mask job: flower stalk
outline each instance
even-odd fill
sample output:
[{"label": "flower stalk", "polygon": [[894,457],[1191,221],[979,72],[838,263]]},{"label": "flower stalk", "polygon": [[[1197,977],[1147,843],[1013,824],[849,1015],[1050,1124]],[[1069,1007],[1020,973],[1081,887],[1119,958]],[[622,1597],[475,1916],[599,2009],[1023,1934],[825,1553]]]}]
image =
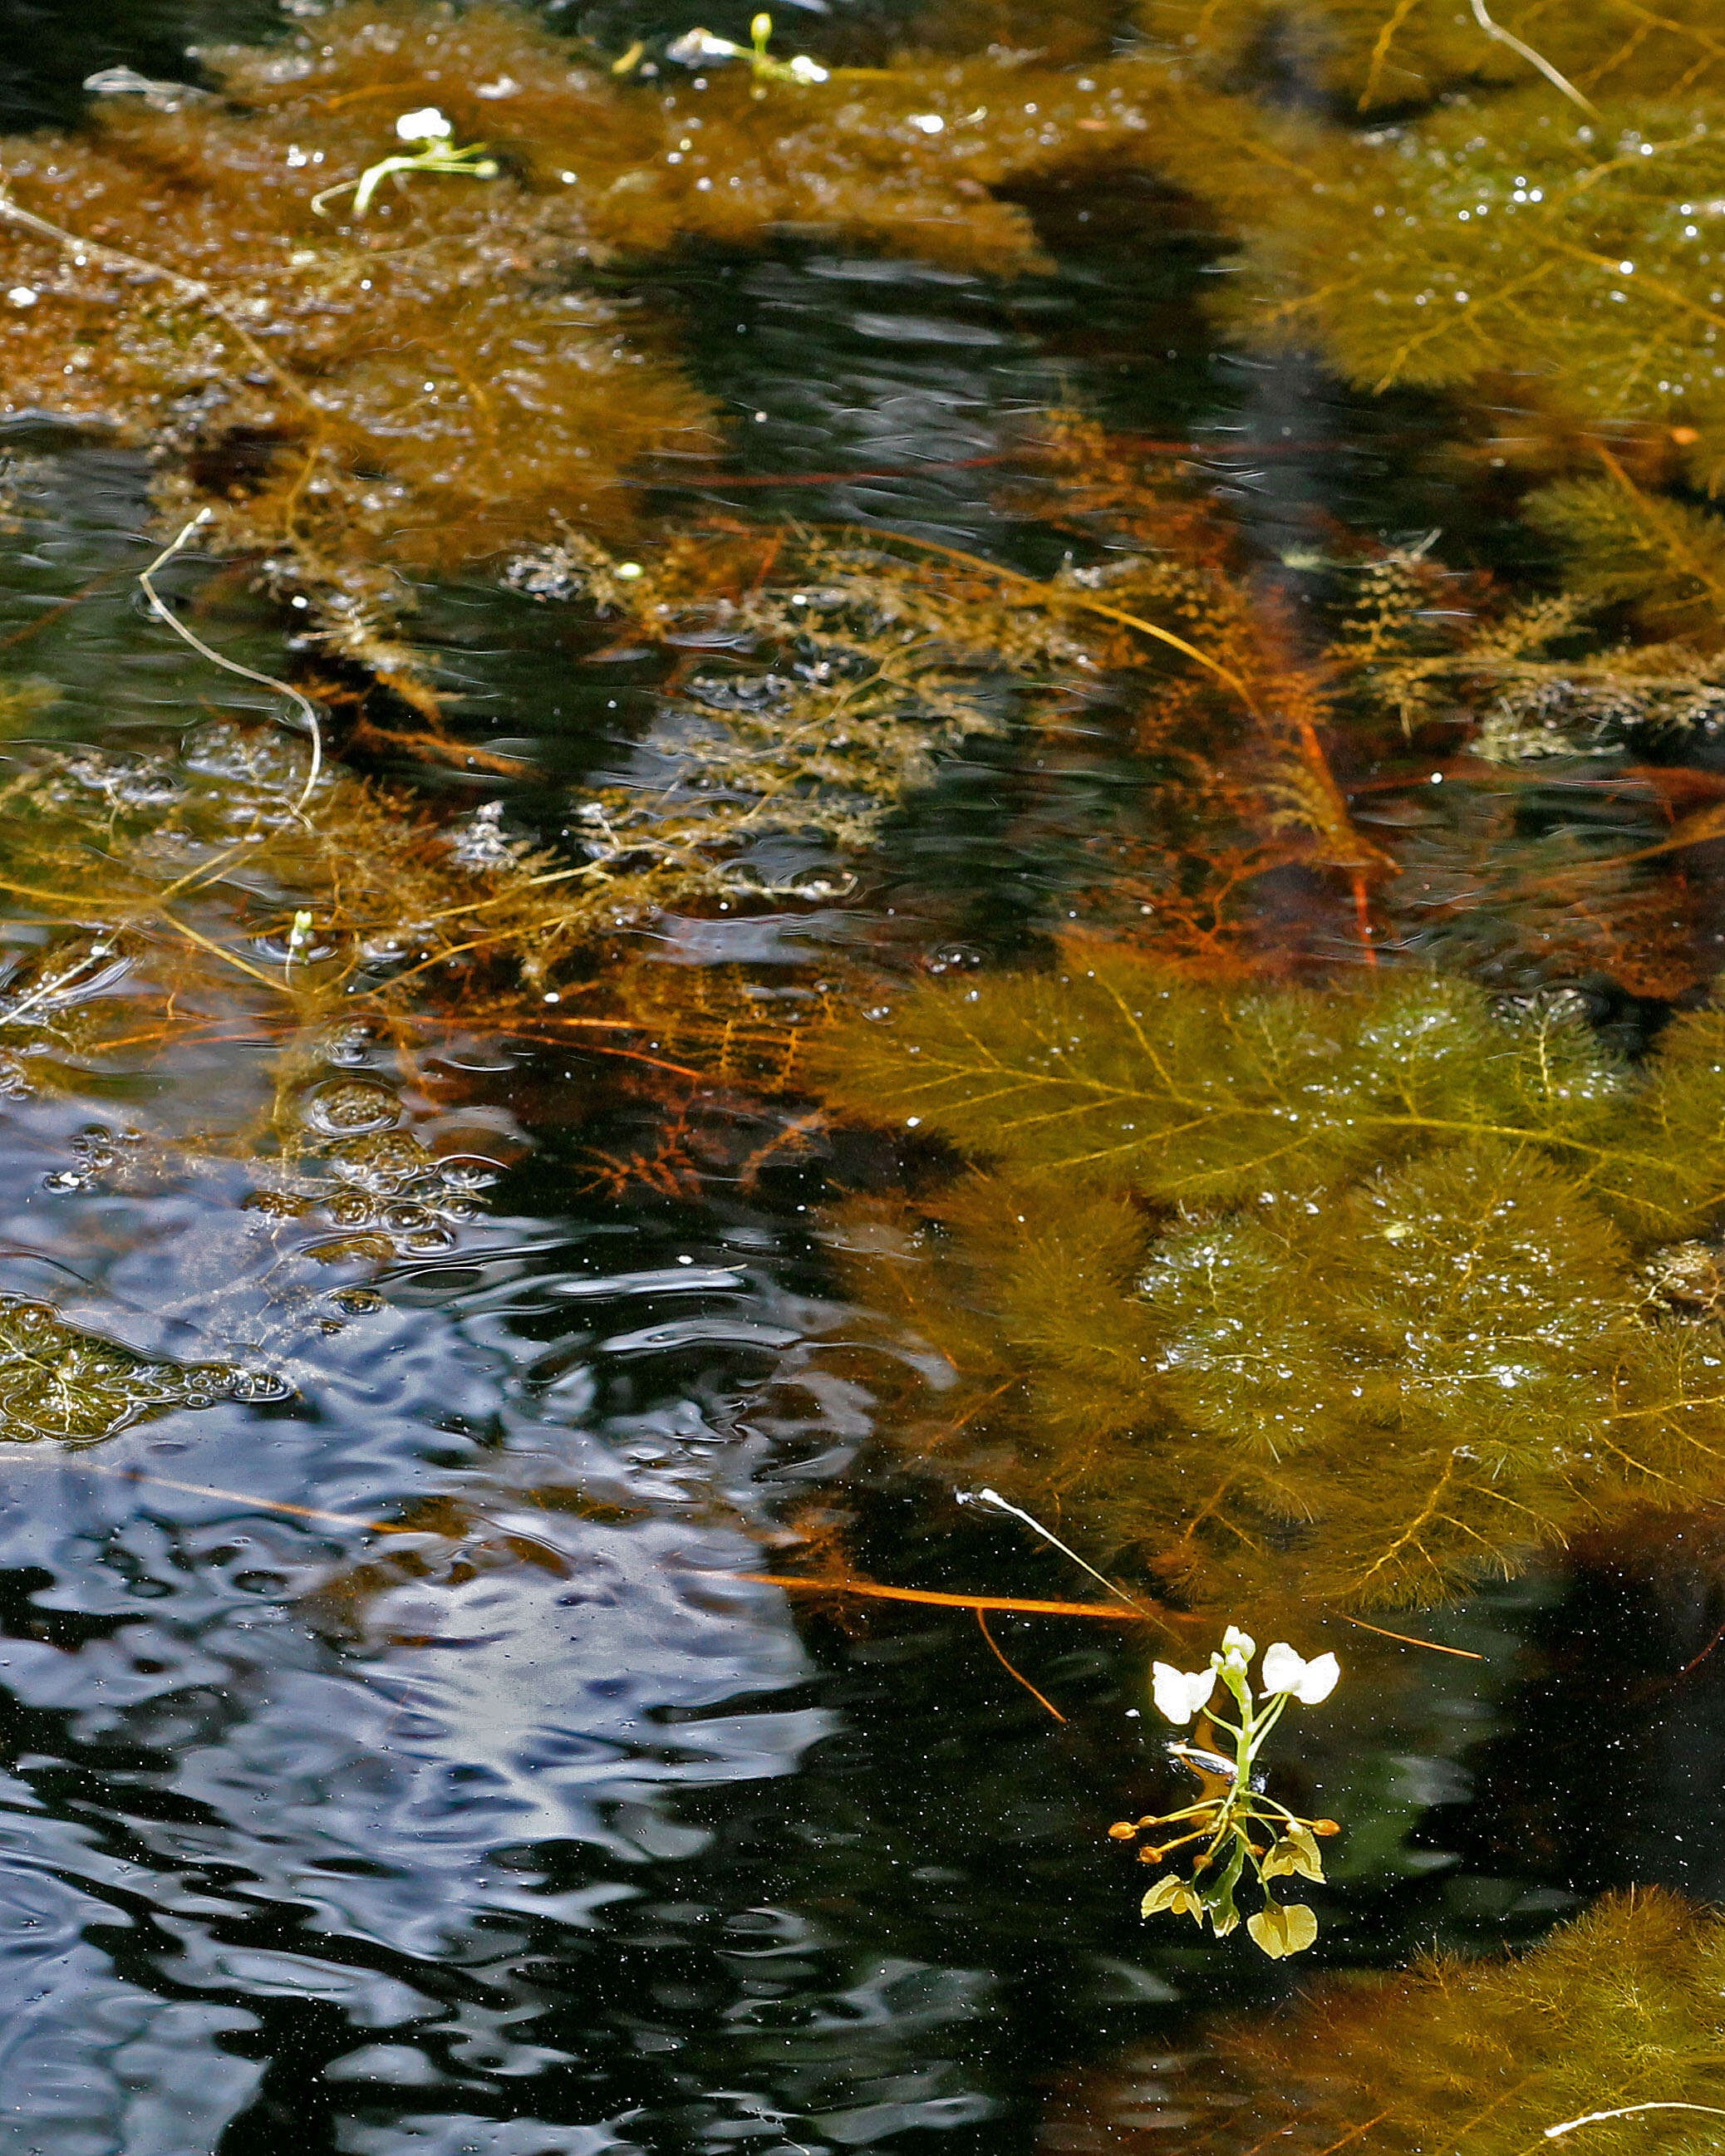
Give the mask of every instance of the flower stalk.
[{"label": "flower stalk", "polygon": [[384,158],[370,167],[355,181],[341,182],[312,198],[313,211],[326,215],[326,203],[344,192],[353,191],[353,215],[365,217],[378,186],[388,177],[418,173],[433,173],[485,180],[497,177],[501,166],[486,154],[488,146],[483,142],[457,148],[452,145],[452,125],[438,108],[426,106],[403,115],[396,121],[395,133],[411,149]]}]

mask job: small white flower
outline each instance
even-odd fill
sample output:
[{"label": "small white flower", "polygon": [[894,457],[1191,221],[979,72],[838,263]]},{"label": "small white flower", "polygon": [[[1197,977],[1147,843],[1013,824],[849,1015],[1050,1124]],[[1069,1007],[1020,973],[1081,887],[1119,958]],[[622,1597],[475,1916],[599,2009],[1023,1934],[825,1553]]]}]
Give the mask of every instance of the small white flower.
[{"label": "small white flower", "polygon": [[1243,1672],[1256,1651],[1255,1641],[1240,1629],[1231,1625],[1225,1629],[1220,1651],[1212,1656],[1212,1666],[1219,1670],[1228,1665]]},{"label": "small white flower", "polygon": [[791,59],[788,64],[790,73],[798,81],[809,84],[824,82],[829,79],[829,70],[809,56],[798,54]]},{"label": "small white flower", "polygon": [[945,123],[942,116],[932,113],[908,116],[907,125],[931,136],[943,132]]},{"label": "small white flower", "polygon": [[9,303],[15,308],[26,309],[36,304],[39,297],[39,292],[31,287],[19,284],[9,289],[6,295]]},{"label": "small white flower", "polygon": [[452,124],[437,107],[424,107],[403,114],[396,120],[395,131],[399,138],[407,142],[426,142],[449,138],[453,133]]},{"label": "small white flower", "polygon": [[707,60],[723,59],[743,56],[747,49],[699,26],[683,34],[667,46],[665,57],[681,64],[693,66]]},{"label": "small white flower", "polygon": [[1339,1664],[1334,1653],[1326,1653],[1307,1662],[1288,1643],[1276,1642],[1266,1649],[1262,1665],[1265,1697],[1289,1692],[1303,1704],[1315,1705],[1327,1698],[1339,1680]]},{"label": "small white flower", "polygon": [[1185,1725],[1208,1702],[1215,1686],[1217,1672],[1214,1667],[1199,1672],[1183,1672],[1165,1663],[1155,1662],[1153,1668],[1153,1695],[1157,1709],[1170,1722]]}]

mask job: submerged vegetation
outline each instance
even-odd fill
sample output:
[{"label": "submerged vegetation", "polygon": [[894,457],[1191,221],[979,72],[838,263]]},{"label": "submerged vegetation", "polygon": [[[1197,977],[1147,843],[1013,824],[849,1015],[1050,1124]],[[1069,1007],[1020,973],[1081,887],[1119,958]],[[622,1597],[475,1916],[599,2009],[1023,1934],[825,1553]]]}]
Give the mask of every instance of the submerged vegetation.
[{"label": "submerged vegetation", "polygon": [[849,1110],[963,1148],[973,1165],[902,1202],[855,1208],[844,1240],[866,1250],[870,1295],[938,1348],[960,1382],[918,1416],[918,1442],[967,1472],[1009,1444],[1022,1481],[1187,1594],[1233,1608],[1280,1590],[1358,1609],[1437,1599],[1614,1507],[1695,1504],[1716,1496],[1725,1447],[1725,1333],[1674,1286],[1690,1245],[1725,1193],[1725,1017],[1705,1009],[1672,1020],[1645,1072],[1611,1056],[1572,1001],[1547,998],[1498,1011],[1463,983],[1404,974],[1368,989],[1216,993],[1137,956],[1073,945],[1056,973],[920,985],[888,1011],[845,1019],[819,1048],[827,1097]]},{"label": "submerged vegetation", "polygon": [[[583,1157],[605,1198],[759,1197],[767,1166],[832,1151],[821,1229],[893,1334],[892,1435],[938,1473],[989,1476],[1055,1511],[1080,1547],[1153,1580],[1168,1625],[1300,1609],[1306,1623],[1448,1599],[1589,1527],[1725,1500],[1725,1024],[1692,853],[1725,834],[1725,787],[1701,752],[1725,722],[1725,49],[1701,0],[1461,8],[1435,0],[1142,0],[1130,41],[1081,10],[1003,8],[1024,39],[983,38],[966,0],[908,24],[902,53],[791,54],[695,28],[609,50],[503,5],[384,0],[307,13],[273,46],[202,52],[198,84],[131,85],[74,131],[0,144],[0,404],[150,454],[162,531],[200,536],[293,624],[289,684],[306,733],[207,716],[116,749],[54,738],[49,685],[0,680],[0,887],[32,940],[0,979],[0,1087],[13,1103],[110,1090],[160,1110],[87,1127],[43,1193],[62,1205],[199,1182],[239,1224],[195,1362],[127,1347],[37,1296],[0,1297],[0,1426],[10,1437],[94,1440],[177,1407],[283,1399],[313,1342],[377,1310],[391,1269],[451,1253],[503,1169],[439,1122],[465,1081],[427,1075],[442,1037],[614,1055],[657,1137]],[[1223,335],[1442,417],[1422,473],[1493,516],[1506,569],[1467,533],[1350,531],[1319,513],[1277,558],[1191,447],[1137,441],[1076,410],[1016,418],[990,458],[1001,560],[934,534],[668,509],[720,475],[732,444],[653,280],[680,252],[812,239],[1007,284],[1050,266],[1038,194],[1139,176],[1214,244],[1209,305]],[[1606,2148],[1656,2146],[1645,2108],[1712,2098],[1719,1943],[1712,1922],[1657,1897],[1607,1905],[1519,1963],[1423,1965],[1230,2038],[1229,2070],[1299,2147],[1521,2148],[1566,2122]],[[878,872],[894,819],[986,742],[1026,854],[1058,781],[1005,765],[1076,742],[1111,760],[1109,792],[1009,968],[968,947],[906,980],[903,942],[771,981],[641,957],[673,921],[828,906]],[[1285,1957],[1314,1943],[1317,1918],[1268,1882],[1324,1877],[1313,1820],[1264,1793],[1258,1755],[1287,1703],[1327,1697],[1336,1658],[1256,1648],[1233,1626],[1209,1671],[1156,1670],[1199,1798],[1114,1830],[1149,1861],[1197,1847],[1142,1901]],[[462,576],[589,661],[651,675],[651,715],[590,780],[536,792],[531,757],[461,738],[410,635],[417,580]],[[169,1052],[234,1054],[223,1127],[162,1103]],[[1576,2033],[1630,2026],[1634,2068],[1607,2088]],[[379,757],[485,793],[458,806],[376,775]],[[29,474],[5,472],[0,526],[28,527]],[[1231,2112],[1194,2146],[1233,2148]]]},{"label": "submerged vegetation", "polygon": [[1551,2146],[1617,2156],[1716,2146],[1718,2126],[1703,2114],[1725,2111],[1725,2068],[1719,2057],[1719,1997],[1725,1981],[1725,1919],[1656,1889],[1610,1897],[1526,1953],[1510,1958],[1427,1958],[1404,1973],[1328,1979],[1290,2011],[1230,2026],[1221,2068],[1209,2087],[1192,2071],[1158,2095],[1179,2101],[1185,2144],[1207,2156],[1250,2148],[1263,2135],[1304,2156],[1344,2140],[1374,2156],[1403,2156],[1441,2146],[1472,2156],[1516,2156]]},{"label": "submerged vegetation", "polygon": [[[8,298],[0,304],[3,410],[47,409],[108,428],[169,455],[163,490],[177,508],[195,494],[219,509],[218,544],[259,557],[276,588],[314,594],[336,644],[366,657],[366,634],[408,603],[402,572],[449,568],[551,538],[556,517],[614,534],[639,516],[631,482],[716,453],[715,414],[677,365],[666,325],[594,275],[696,239],[737,244],[791,224],[933,259],[1012,270],[1041,259],[1029,220],[989,187],[1073,161],[1091,168],[1147,134],[1174,90],[1158,69],[1122,64],[1085,87],[1009,55],[924,71],[841,71],[820,82],[744,67],[648,80],[576,49],[502,4],[461,10],[392,0],[333,10],[276,49],[202,54],[222,94],[117,101],[82,134],[0,145]],[[431,113],[457,143],[488,142],[496,177],[390,174],[360,215],[352,193],[399,151],[398,123]]]}]

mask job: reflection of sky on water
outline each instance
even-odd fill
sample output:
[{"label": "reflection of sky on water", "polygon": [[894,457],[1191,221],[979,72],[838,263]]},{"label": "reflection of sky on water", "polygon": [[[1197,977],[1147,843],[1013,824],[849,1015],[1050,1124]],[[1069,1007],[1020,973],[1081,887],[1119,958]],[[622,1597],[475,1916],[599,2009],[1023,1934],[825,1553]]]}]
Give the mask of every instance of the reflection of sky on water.
[{"label": "reflection of sky on water", "polygon": [[[690,1521],[689,1457],[723,1447],[717,1401],[655,1402],[636,1368],[630,1409],[608,1419],[591,1378],[586,1430],[557,1385],[538,1417],[511,1362],[430,1312],[388,1312],[369,1345],[299,1408],[259,1420],[233,1407],[147,1424],[80,1461],[16,1455],[0,1496],[0,1573],[23,1589],[22,1617],[0,1652],[17,1778],[6,1793],[4,1889],[16,1912],[4,1980],[0,2149],[109,2150],[162,2156],[204,2148],[255,2095],[257,2068],[214,2047],[217,2034],[253,2030],[270,2002],[317,2003],[350,2034],[331,2043],[336,2108],[378,2087],[507,2087],[577,2056],[531,2030],[556,1991],[512,1971],[527,1943],[591,1934],[610,1902],[639,1897],[656,1866],[685,1866],[713,1837],[678,1815],[685,1793],[788,1774],[835,1719],[805,1697],[814,1672],[777,1594],[726,1579],[758,1555],[736,1530]],[[604,1463],[603,1498],[639,1516],[590,1519],[499,1494],[461,1530],[374,1540],[163,1486],[163,1481],[246,1490],[363,1516],[435,1494],[497,1490],[475,1445],[449,1431],[452,1406],[469,1428],[506,1431],[502,1478]],[[554,1307],[557,1286],[609,1290],[566,1300],[607,1321],[656,1308],[669,1353],[724,1354],[726,1328],[676,1317],[677,1299],[583,1267],[559,1273],[540,1259],[526,1295]],[[532,1844],[588,1850],[579,1885],[557,1887],[521,1851]],[[195,1219],[153,1242],[156,1278],[168,1287],[178,1240],[200,1247]],[[772,1295],[744,1337],[794,1337]],[[402,2147],[463,2147],[430,2122],[403,2129]],[[639,1327],[605,1334],[637,1366]],[[344,2147],[396,2147],[376,2122]],[[737,1435],[751,1466],[767,1466],[759,1433]],[[742,1275],[707,1268],[737,1304]],[[725,1489],[730,1461],[706,1479],[708,1501]],[[530,1372],[542,1343],[516,1341]],[[123,1937],[121,1977],[104,1949]],[[474,2146],[541,2148],[509,2136]]]}]

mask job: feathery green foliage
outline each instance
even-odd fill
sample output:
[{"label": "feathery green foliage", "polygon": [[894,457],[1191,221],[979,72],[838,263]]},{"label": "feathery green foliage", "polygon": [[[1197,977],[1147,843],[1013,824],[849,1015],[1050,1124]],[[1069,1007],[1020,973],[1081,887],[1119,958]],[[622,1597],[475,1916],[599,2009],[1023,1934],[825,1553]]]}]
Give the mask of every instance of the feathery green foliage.
[{"label": "feathery green foliage", "polygon": [[[1160,1206],[1255,1204],[1269,1195],[1301,1198],[1440,1145],[1497,1141],[1538,1147],[1578,1178],[1579,1190],[1660,1232],[1677,1233],[1725,1194],[1725,1014],[1699,1013],[1672,1021],[1651,1080],[1633,1085],[1578,1020],[1558,1010],[1502,1019],[1465,983],[1401,975],[1366,989],[1221,997],[1121,952],[1073,946],[1059,972],[986,975],[964,986],[930,983],[911,988],[888,1023],[853,1019],[831,1037],[827,1084],[841,1105],[897,1121],[907,1116],[1011,1172],[1131,1190]],[[1672,1151],[1678,1123],[1700,1140],[1700,1150]]]},{"label": "feathery green foliage", "polygon": [[[1271,47],[1347,114],[1429,104],[1447,92],[1524,85],[1536,79],[1529,60],[1480,22],[1477,12],[1453,0],[1147,0],[1139,14],[1147,30],[1210,79],[1240,83]],[[1585,0],[1558,8],[1546,0],[1502,0],[1486,11],[1490,21],[1534,49],[1591,99],[1725,88],[1725,40],[1709,0]]]},{"label": "feathery green foliage", "polygon": [[1534,370],[1527,388],[1589,426],[1644,418],[1692,425],[1707,439],[1725,403],[1725,357],[1717,349],[1725,314],[1713,300],[1719,222],[1708,204],[1725,182],[1725,137],[1712,126],[1712,108],[1696,103],[1636,106],[1588,123],[1547,90],[1507,95],[1484,114],[1466,105],[1440,111],[1415,126],[1363,138],[1334,133],[1309,144],[1310,181],[1297,208],[1255,227],[1249,256],[1255,286],[1239,305],[1261,333],[1318,342],[1343,373],[1380,391],[1397,383],[1445,387]]},{"label": "feathery green foliage", "polygon": [[[1716,2149],[1725,2120],[1703,2115],[1725,2107],[1725,2052],[1720,2042],[1720,1994],[1725,1988],[1725,1919],[1658,1890],[1642,1889],[1607,1898],[1516,1958],[1427,1957],[1404,1972],[1327,1979],[1285,2010],[1232,2021],[1219,2030],[1212,2061],[1191,2061],[1158,2093],[1182,2109],[1181,2143],[1200,2156],[1228,2156],[1262,2141],[1303,2156],[1345,2143],[1373,2156],[1409,2156],[1441,2148],[1467,2156],[1517,2156],[1551,2148],[1621,2156]],[[1628,2109],[1548,2142],[1547,2130],[1595,2113]]]},{"label": "feathery green foliage", "polygon": [[1673,1020],[1645,1074],[1625,1070],[1562,998],[1500,1014],[1465,983],[1407,974],[1351,993],[1217,993],[1116,952],[1069,947],[1061,971],[915,988],[886,1020],[845,1019],[813,1051],[827,1097],[842,1108],[948,1139],[977,1168],[900,1209],[859,1208],[842,1239],[875,1250],[868,1291],[942,1350],[963,1383],[915,1431],[925,1445],[963,1440],[963,1466],[986,1444],[1011,1443],[1024,1485],[1206,1603],[1238,1609],[1297,1583],[1311,1599],[1363,1608],[1438,1598],[1608,1508],[1709,1500],[1725,1488],[1725,1335],[1710,1317],[1677,1316],[1655,1296],[1643,1271],[1656,1249],[1696,1229],[1725,1195],[1725,1014],[1707,1010]]},{"label": "feathery green foliage", "polygon": [[1715,650],[1725,638],[1725,520],[1700,507],[1660,497],[1610,480],[1575,479],[1557,484],[1533,495],[1528,508],[1533,522],[1558,541],[1570,555],[1570,588],[1586,604],[1630,604],[1641,614],[1651,634],[1686,636],[1704,649]]}]

